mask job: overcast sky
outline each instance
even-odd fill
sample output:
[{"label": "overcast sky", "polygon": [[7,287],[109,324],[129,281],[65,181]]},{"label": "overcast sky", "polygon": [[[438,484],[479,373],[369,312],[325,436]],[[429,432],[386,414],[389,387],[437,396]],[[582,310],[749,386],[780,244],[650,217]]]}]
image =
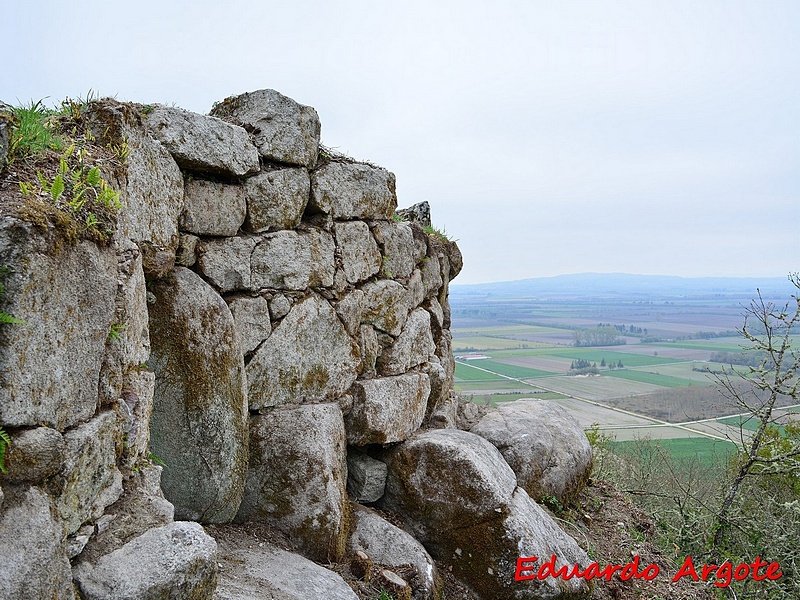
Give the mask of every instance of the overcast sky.
[{"label": "overcast sky", "polygon": [[206,0],[153,2],[4,0],[0,30],[0,99],[12,103],[86,95],[90,89],[125,100],[171,104],[204,113],[225,96],[270,87],[316,108],[322,121],[322,143],[386,167],[397,175],[400,207],[428,199],[435,224],[459,241],[466,263],[457,283],[473,283],[581,272],[620,272],[690,276],[781,276],[800,267],[800,1],[531,1],[306,1]]}]

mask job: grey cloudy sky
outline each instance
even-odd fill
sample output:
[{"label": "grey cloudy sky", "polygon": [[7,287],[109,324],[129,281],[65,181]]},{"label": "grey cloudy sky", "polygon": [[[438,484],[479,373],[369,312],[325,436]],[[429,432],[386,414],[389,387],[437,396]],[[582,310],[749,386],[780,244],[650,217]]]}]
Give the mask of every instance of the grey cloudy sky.
[{"label": "grey cloudy sky", "polygon": [[458,240],[466,259],[461,284],[593,271],[692,276],[775,276],[800,269],[800,2],[790,1],[474,1],[306,1],[206,0],[154,2],[5,0],[0,28],[0,54],[4,61],[0,98],[8,102],[83,96],[90,89],[125,100],[174,104],[205,114],[215,100],[246,91],[270,87],[318,109],[324,144],[385,166],[397,174],[400,206],[430,200],[434,222]]}]

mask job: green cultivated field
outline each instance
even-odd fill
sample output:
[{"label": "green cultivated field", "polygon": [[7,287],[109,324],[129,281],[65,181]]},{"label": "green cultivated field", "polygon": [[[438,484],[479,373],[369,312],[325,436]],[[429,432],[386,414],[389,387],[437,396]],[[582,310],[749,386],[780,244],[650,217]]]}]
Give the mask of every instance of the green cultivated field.
[{"label": "green cultivated field", "polygon": [[[696,460],[705,467],[725,468],[732,454],[736,448],[735,444],[725,441],[699,437],[683,438],[662,439],[655,442],[672,455],[675,460],[681,462]],[[622,442],[611,442],[624,453],[628,449],[636,448],[637,441],[624,441]]]},{"label": "green cultivated field", "polygon": [[[502,283],[493,293],[459,294],[455,285],[451,289],[453,347],[457,355],[473,349],[489,358],[455,364],[455,389],[479,403],[498,403],[524,398],[570,398],[565,404],[583,422],[596,413],[608,427],[630,427],[630,415],[617,409],[678,423],[693,418],[726,417],[735,408],[720,402],[713,377],[702,369],[722,370],[724,364],[707,362],[714,352],[739,353],[744,340],[730,334],[742,325],[742,308],[751,299],[742,292],[728,293],[721,289],[655,292],[645,287],[632,289],[627,293],[602,291],[613,287],[603,284],[561,292],[537,292],[529,296],[503,296]],[[726,446],[707,437],[676,438],[665,442],[675,456],[698,456],[704,461]],[[602,347],[573,347],[574,331],[602,327],[615,327],[625,344]],[[579,376],[569,375],[570,362],[581,359],[597,365],[600,375]],[[649,435],[666,437],[669,428],[648,428]],[[602,360],[608,365],[622,361],[623,369],[600,368]],[[629,436],[637,435],[635,429],[615,429]]]},{"label": "green cultivated field", "polygon": [[641,370],[631,369],[623,369],[604,372],[606,376],[622,378],[628,380],[642,382],[664,387],[677,387],[690,386],[697,383],[690,380],[675,377]]}]

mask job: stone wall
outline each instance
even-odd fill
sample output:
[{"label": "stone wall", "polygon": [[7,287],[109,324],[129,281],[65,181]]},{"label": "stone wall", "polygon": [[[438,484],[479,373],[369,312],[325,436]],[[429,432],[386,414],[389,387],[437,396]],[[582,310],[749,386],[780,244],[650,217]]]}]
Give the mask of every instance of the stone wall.
[{"label": "stone wall", "polygon": [[[493,444],[473,433],[430,429],[455,425],[448,286],[463,264],[456,244],[431,231],[427,204],[398,216],[394,174],[382,168],[333,155],[319,146],[320,123],[316,111],[269,89],[225,99],[206,116],[175,108],[97,101],[88,106],[80,124],[100,143],[128,147],[124,168],[106,173],[124,203],[110,244],[62,242],[59,231],[7,214],[0,219],[0,264],[11,266],[0,308],[27,323],[20,326],[0,325],[0,424],[12,438],[0,495],[0,587],[7,598],[211,598],[220,578],[218,597],[248,597],[244,591],[232,593],[218,570],[216,543],[199,524],[265,522],[287,537],[299,553],[319,562],[341,561],[360,548],[385,565],[416,565],[415,597],[432,597],[439,581],[429,552],[486,597],[542,597],[583,592],[581,585],[521,587],[512,580],[518,552],[557,553],[566,565],[588,560],[572,540],[548,522]],[[379,505],[406,520],[405,532],[355,502]]]}]

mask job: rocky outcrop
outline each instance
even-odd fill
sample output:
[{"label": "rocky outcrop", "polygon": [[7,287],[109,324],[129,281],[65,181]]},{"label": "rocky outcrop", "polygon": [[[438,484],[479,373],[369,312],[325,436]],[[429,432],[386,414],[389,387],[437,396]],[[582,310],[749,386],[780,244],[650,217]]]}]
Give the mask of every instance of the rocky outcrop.
[{"label": "rocky outcrop", "polygon": [[116,550],[102,557],[94,564],[87,561],[79,561],[74,570],[74,577],[82,598],[89,600],[211,600],[217,585],[216,543],[197,523],[185,522],[175,522],[171,524],[149,530]]},{"label": "rocky outcrop", "polygon": [[569,504],[581,490],[590,477],[592,462],[592,451],[586,436],[574,417],[559,405],[553,402],[538,400],[524,400],[516,402],[505,403],[482,418],[470,431],[485,438],[498,448],[506,461],[514,471],[519,485],[533,498],[555,497],[564,505]]},{"label": "rocky outcrop", "polygon": [[348,546],[349,552],[363,551],[375,563],[390,567],[399,567],[410,565],[413,571],[413,579],[409,582],[414,590],[414,600],[433,598],[439,583],[436,567],[433,560],[423,546],[410,535],[381,517],[376,512],[364,507],[356,506],[353,515],[353,529]]},{"label": "rocky outcrop", "polygon": [[[7,598],[114,598],[212,598],[222,568],[217,598],[355,598],[341,577],[306,560],[338,561],[357,551],[386,586],[417,599],[436,597],[438,581],[432,555],[485,598],[535,598],[584,593],[574,580],[560,591],[548,583],[513,582],[515,560],[521,554],[556,555],[566,563],[585,563],[586,557],[525,492],[569,497],[576,481],[548,467],[573,457],[580,482],[579,431],[570,425],[568,440],[559,446],[563,417],[550,410],[558,426],[534,421],[529,413],[511,416],[538,430],[547,447],[530,446],[513,426],[498,434],[489,418],[475,427],[502,450],[477,435],[451,429],[462,418],[456,411],[448,287],[463,265],[457,245],[431,229],[428,203],[411,208],[398,221],[395,176],[385,169],[320,150],[317,112],[270,89],[227,98],[206,116],[175,108],[124,104],[109,99],[87,104],[72,135],[85,131],[114,156],[99,165],[121,201],[114,233],[105,243],[66,236],[56,227],[0,212],[0,267],[8,265],[0,307],[26,324],[0,324],[0,425],[12,441],[0,479],[0,587]],[[208,524],[228,542],[227,528],[265,527],[307,558],[265,544],[251,547],[239,538],[237,561],[216,556],[214,542],[197,522],[174,521],[174,517]],[[393,512],[399,527],[357,503],[371,503]],[[0,185],[0,203],[18,201],[17,187]],[[539,479],[549,486],[541,493],[534,486]]]},{"label": "rocky outcrop", "polygon": [[518,582],[513,579],[518,556],[557,556],[557,565],[589,564],[589,559],[573,539],[566,535],[522,489],[517,487],[515,475],[496,448],[481,437],[464,431],[439,429],[420,433],[389,452],[386,458],[389,468],[386,491],[380,503],[382,507],[402,515],[409,528],[435,558],[441,560],[483,597],[501,600],[552,598],[562,595],[588,593],[587,582],[580,580],[556,583],[553,579]]}]

